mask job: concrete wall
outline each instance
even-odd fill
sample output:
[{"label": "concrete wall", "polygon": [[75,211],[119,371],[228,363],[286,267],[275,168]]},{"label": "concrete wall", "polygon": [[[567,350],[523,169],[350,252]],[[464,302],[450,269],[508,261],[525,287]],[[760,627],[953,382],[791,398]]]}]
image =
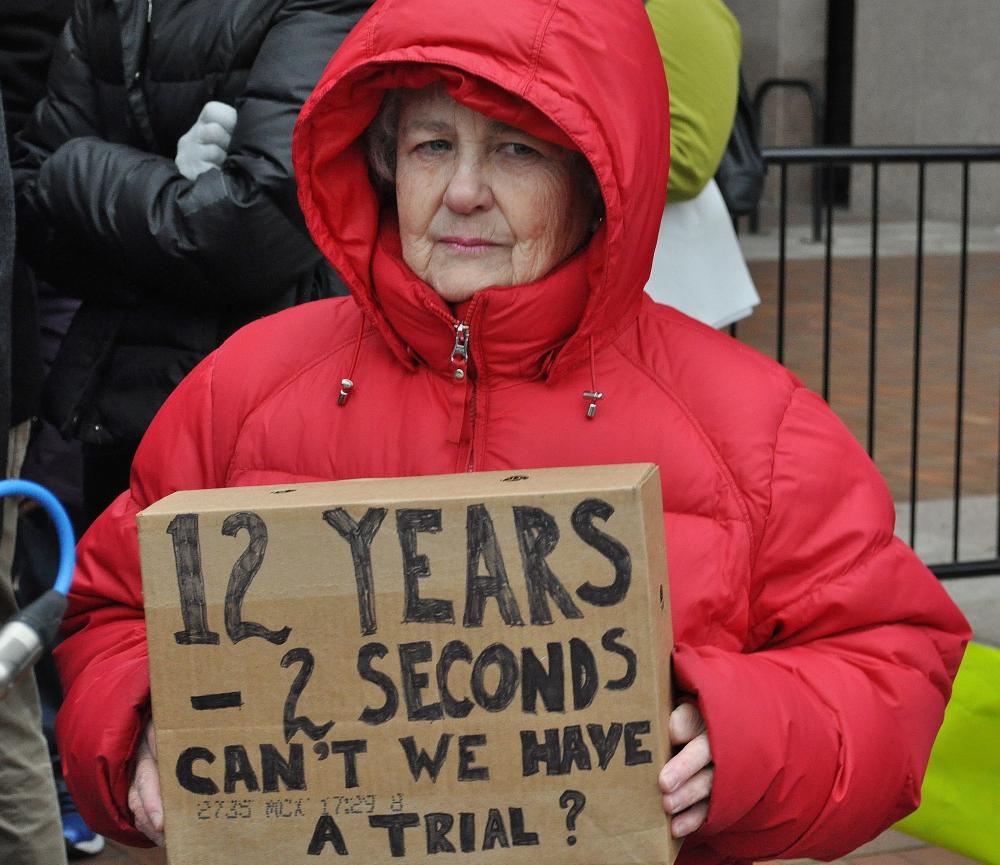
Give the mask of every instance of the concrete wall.
[{"label": "concrete wall", "polygon": [[[807,79],[822,94],[825,72],[826,14],[826,0],[726,0],[740,24],[743,35],[743,69],[751,94],[764,79],[774,77]],[[768,96],[762,121],[764,145],[805,145],[811,143],[811,122],[806,100],[797,92],[777,91]]]},{"label": "concrete wall", "polygon": [[[853,137],[856,144],[1000,144],[1000,0],[856,0]],[[824,96],[827,3],[840,0],[725,0],[742,26],[744,42],[743,67],[751,92],[767,77],[806,78]],[[768,97],[762,119],[762,145],[806,145],[812,140],[807,102],[798,94],[777,92]],[[916,169],[884,167],[880,189],[883,219],[911,219],[915,216]],[[927,218],[952,220],[959,214],[960,171],[953,167],[929,167],[927,175]],[[1000,225],[1000,166],[972,166],[972,219],[979,224]],[[851,209],[863,216],[869,208],[870,176],[866,169],[855,169]],[[797,168],[790,175],[793,205],[808,201],[808,173]]]},{"label": "concrete wall", "polygon": [[[995,0],[949,0],[943,3],[926,0],[858,0],[856,25],[854,139],[857,144],[1000,144],[1000,3]],[[927,217],[951,220],[959,214],[959,169],[930,167],[927,176]],[[972,166],[973,221],[1000,225],[1000,166]],[[905,216],[915,211],[914,171],[886,170],[881,192],[887,215]],[[863,207],[868,197],[866,179],[858,176],[856,204]]]},{"label": "concrete wall", "polygon": [[[739,22],[743,36],[743,70],[751,96],[763,80],[770,78],[795,78],[808,80],[822,97],[824,87],[826,43],[826,0],[725,0]],[[780,89],[771,92],[766,98],[761,118],[762,146],[804,146],[812,143],[812,120],[807,99],[801,91]],[[789,201],[804,205],[809,199],[809,174],[806,170],[796,169],[789,173]],[[777,201],[777,183],[775,178],[769,178],[764,201]]]}]

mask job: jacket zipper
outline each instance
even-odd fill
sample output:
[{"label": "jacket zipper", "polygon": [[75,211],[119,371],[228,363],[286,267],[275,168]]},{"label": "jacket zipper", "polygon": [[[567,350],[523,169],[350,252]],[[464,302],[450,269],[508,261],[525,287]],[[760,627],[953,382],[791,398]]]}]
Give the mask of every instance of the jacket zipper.
[{"label": "jacket zipper", "polygon": [[465,367],[468,361],[468,355],[469,325],[464,322],[458,322],[453,326],[456,332],[454,344],[450,360],[455,367],[453,375],[457,380],[463,380],[466,374]]},{"label": "jacket zipper", "polygon": [[[477,402],[478,394],[474,376],[470,375],[470,367],[474,360],[471,356],[471,347],[472,323],[476,320],[480,299],[474,296],[466,312],[464,320],[458,320],[448,317],[455,334],[450,360],[453,366],[453,376],[456,383],[464,386],[466,390],[464,403],[467,407],[467,414],[463,411],[463,425],[467,416],[469,433],[468,453],[465,468],[466,473],[475,470],[476,447]],[[461,441],[461,431],[457,437]]]},{"label": "jacket zipper", "polygon": [[469,367],[474,360],[471,356],[471,323],[475,320],[480,298],[474,297],[468,307],[464,320],[459,320],[443,310],[436,304],[427,303],[428,309],[446,323],[454,332],[454,338],[449,358],[452,368],[453,386],[460,386],[464,389],[461,414],[457,419],[458,427],[452,430],[454,441],[461,443],[461,434],[467,418],[469,429],[469,449],[464,471],[470,472],[474,470],[475,461],[476,389],[472,378],[469,373]]},{"label": "jacket zipper", "polygon": [[[476,403],[475,387],[468,374],[469,354],[471,329],[469,324],[464,321],[454,322],[455,337],[450,359],[453,366],[453,378],[466,388],[465,403],[468,407],[469,435],[469,448],[465,471],[470,472],[474,469],[474,441],[475,437]],[[465,419],[463,410],[463,424]]]}]

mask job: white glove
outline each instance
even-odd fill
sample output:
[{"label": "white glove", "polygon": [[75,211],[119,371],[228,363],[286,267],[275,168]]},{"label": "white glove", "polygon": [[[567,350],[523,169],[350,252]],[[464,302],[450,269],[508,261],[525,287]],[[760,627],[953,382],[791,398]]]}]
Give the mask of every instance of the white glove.
[{"label": "white glove", "polygon": [[193,180],[203,173],[213,168],[221,167],[227,155],[229,145],[237,120],[237,111],[232,106],[216,101],[210,101],[205,104],[193,126],[179,139],[175,164],[182,175],[189,180]]}]

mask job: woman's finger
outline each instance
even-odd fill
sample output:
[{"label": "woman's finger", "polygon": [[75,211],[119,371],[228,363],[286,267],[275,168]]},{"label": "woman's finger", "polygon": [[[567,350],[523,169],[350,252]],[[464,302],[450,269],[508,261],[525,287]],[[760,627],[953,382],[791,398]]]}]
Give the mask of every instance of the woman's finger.
[{"label": "woman's finger", "polygon": [[668,722],[668,732],[671,744],[680,745],[687,743],[705,731],[705,722],[697,706],[692,703],[683,703],[671,712]]},{"label": "woman's finger", "polygon": [[133,814],[136,828],[159,846],[164,845],[162,800],[157,768],[156,753],[155,730],[150,722],[145,731],[137,752],[134,776],[128,794],[128,804]]},{"label": "woman's finger", "polygon": [[151,721],[147,723],[144,733],[144,739],[147,747],[154,761],[158,760],[157,756],[156,735],[154,723]]},{"label": "woman's finger", "polygon": [[686,782],[671,793],[663,795],[662,799],[664,812],[668,815],[676,815],[695,804],[703,800],[707,800],[710,796],[714,779],[714,767],[708,766],[695,774]]},{"label": "woman's finger", "polygon": [[701,733],[689,742],[673,757],[665,764],[659,775],[659,784],[661,791],[665,794],[673,793],[700,771],[708,766],[712,760],[710,746],[707,733]]},{"label": "woman's finger", "polygon": [[671,834],[676,838],[682,838],[694,832],[702,826],[707,818],[708,808],[708,803],[703,801],[698,803],[670,819]]}]

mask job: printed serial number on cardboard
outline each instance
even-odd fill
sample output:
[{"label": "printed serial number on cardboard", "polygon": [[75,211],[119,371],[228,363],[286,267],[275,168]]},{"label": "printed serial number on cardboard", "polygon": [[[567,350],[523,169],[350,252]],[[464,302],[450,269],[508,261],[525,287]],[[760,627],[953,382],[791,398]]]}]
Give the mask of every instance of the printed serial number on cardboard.
[{"label": "printed serial number on cardboard", "polygon": [[[198,802],[196,814],[198,820],[235,819],[251,819],[262,810],[265,818],[306,816],[306,805],[312,801],[310,797],[282,797],[259,802],[252,799],[206,799]],[[389,796],[370,793],[351,796],[337,795],[318,799],[322,815],[351,815],[372,814],[388,799],[388,812],[399,813],[404,810],[404,798],[402,792]]]}]

